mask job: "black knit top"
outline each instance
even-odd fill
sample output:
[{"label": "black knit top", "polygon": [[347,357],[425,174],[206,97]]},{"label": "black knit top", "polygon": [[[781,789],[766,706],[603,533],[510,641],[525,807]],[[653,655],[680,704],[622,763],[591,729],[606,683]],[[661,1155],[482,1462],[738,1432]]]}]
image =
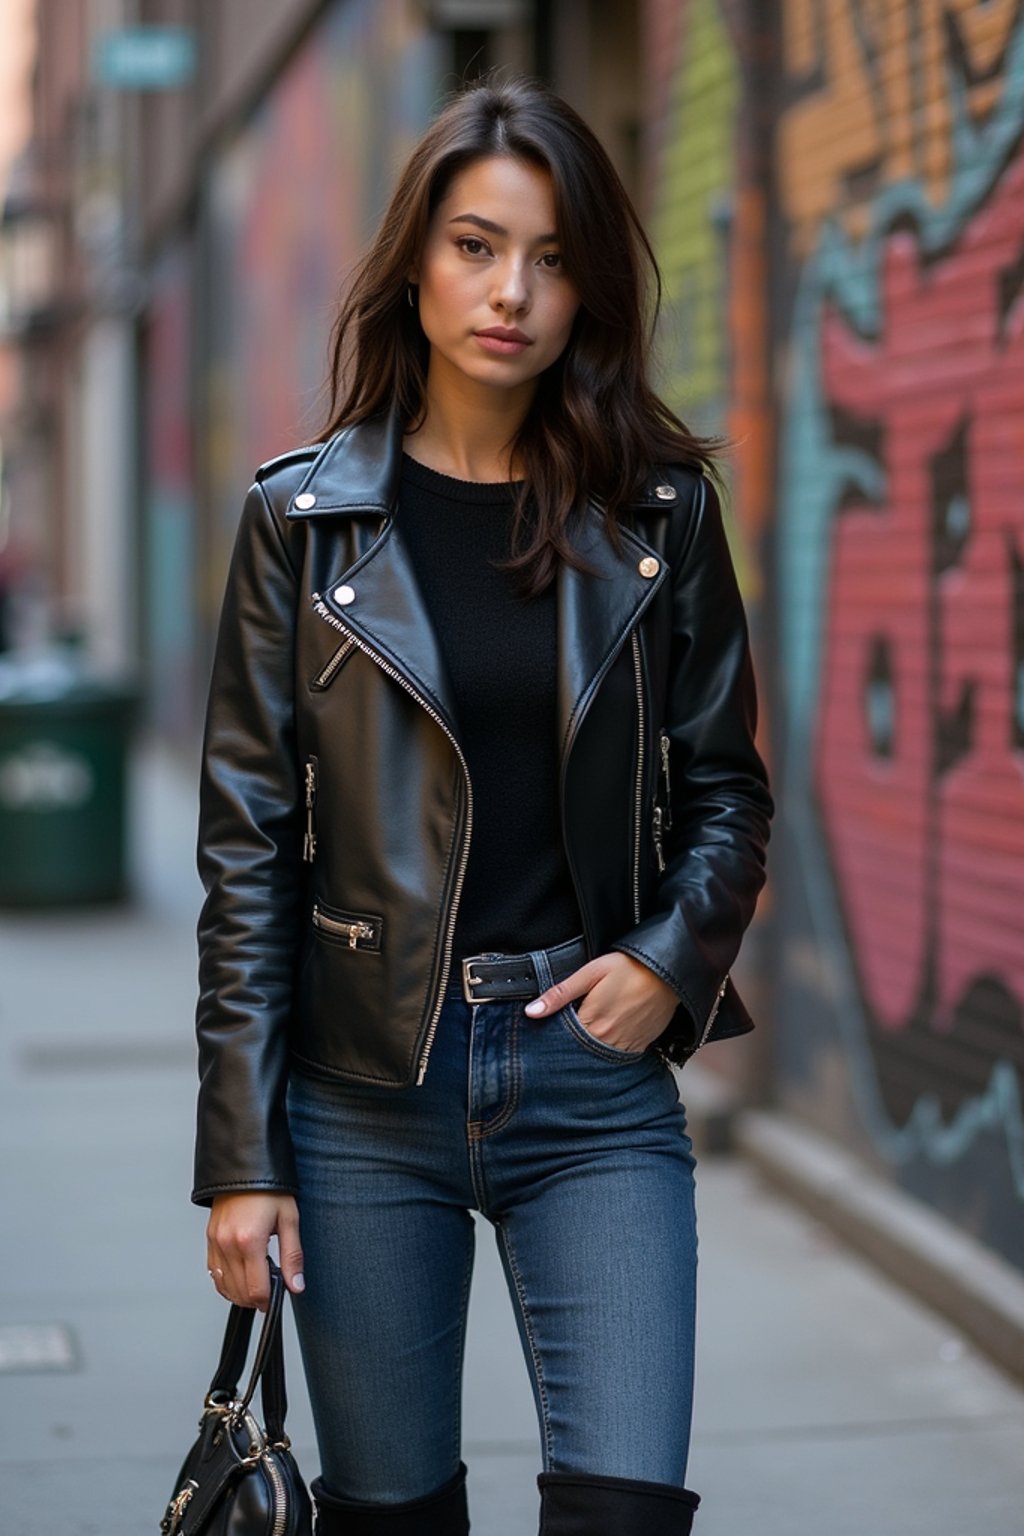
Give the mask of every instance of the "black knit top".
[{"label": "black knit top", "polygon": [[497,570],[492,562],[508,555],[514,484],[469,482],[443,475],[404,454],[397,515],[451,680],[457,714],[456,732],[466,758],[473,791],[473,831],[454,940],[455,958],[490,951],[516,953],[557,944],[580,933],[582,927],[562,842],[559,812],[555,585],[528,601],[515,595],[510,574]]}]

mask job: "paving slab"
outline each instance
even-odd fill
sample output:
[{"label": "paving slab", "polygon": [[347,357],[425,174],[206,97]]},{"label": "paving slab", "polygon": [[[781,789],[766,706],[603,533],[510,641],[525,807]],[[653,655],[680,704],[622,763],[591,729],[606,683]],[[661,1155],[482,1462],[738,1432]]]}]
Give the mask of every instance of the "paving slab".
[{"label": "paving slab", "polygon": [[784,1201],[745,1161],[706,1161],[699,1173],[699,1355],[690,1482],[702,1495],[699,1536],[735,1536],[754,1529],[762,1536],[885,1536],[1019,1536],[1024,1495],[1024,1392],[954,1329],[855,1255],[816,1220]]}]

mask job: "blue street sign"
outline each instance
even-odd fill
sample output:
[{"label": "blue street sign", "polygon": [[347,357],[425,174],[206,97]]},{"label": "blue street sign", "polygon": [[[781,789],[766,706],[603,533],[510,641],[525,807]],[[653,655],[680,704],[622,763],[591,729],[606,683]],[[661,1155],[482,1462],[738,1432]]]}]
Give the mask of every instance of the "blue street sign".
[{"label": "blue street sign", "polygon": [[108,88],[128,90],[162,90],[178,88],[188,83],[194,76],[196,64],[196,41],[193,29],[171,26],[134,26],[105,32],[97,37],[93,53],[93,78],[97,84]]}]

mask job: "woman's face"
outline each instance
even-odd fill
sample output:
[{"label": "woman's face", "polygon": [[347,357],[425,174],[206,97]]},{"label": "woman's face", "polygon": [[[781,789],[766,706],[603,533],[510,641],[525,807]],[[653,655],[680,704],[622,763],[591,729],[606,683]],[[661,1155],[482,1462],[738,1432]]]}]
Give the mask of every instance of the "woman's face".
[{"label": "woman's face", "polygon": [[453,372],[481,386],[505,390],[532,390],[535,379],[560,356],[568,341],[579,298],[562,265],[556,229],[554,198],[549,172],[530,164],[501,155],[477,160],[456,175],[432,217],[418,271],[412,277],[419,285],[419,318],[431,345],[430,374]]}]

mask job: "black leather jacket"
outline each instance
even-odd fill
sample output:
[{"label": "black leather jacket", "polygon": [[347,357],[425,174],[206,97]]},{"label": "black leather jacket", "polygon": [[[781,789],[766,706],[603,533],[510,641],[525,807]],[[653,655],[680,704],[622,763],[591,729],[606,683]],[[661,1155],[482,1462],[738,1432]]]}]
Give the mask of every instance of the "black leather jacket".
[{"label": "black leather jacket", "polygon": [[[451,964],[451,939],[472,830],[472,794],[445,668],[393,509],[402,437],[395,419],[378,417],[262,466],[246,499],[235,546],[216,648],[202,764],[199,865],[207,895],[199,921],[200,989],[197,1017],[201,1077],[194,1200],[207,1204],[217,1192],[296,1188],[284,1097],[289,1068],[352,1081],[405,1087],[424,1078]],[[616,555],[593,501],[572,538],[596,574],[561,567],[557,580],[561,815],[567,855],[591,956],[617,948],[641,960],[676,991],[681,1004],[655,1048],[681,1062],[701,1043],[754,1027],[728,974],[763,883],[772,799],[754,739],[756,703],[747,628],[714,488],[692,469],[659,469],[633,508]]]}]

